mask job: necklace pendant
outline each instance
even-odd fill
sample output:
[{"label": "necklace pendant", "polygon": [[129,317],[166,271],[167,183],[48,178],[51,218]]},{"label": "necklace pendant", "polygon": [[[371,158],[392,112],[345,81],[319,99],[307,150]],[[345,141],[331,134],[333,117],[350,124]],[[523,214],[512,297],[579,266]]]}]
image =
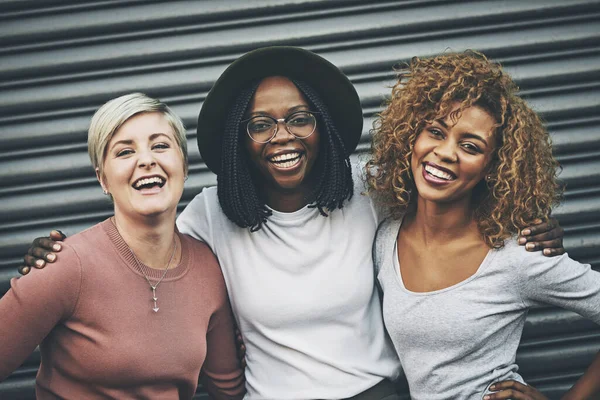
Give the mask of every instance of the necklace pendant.
[{"label": "necklace pendant", "polygon": [[154,303],[154,307],[152,309],[155,313],[159,311],[159,307],[157,305],[157,301],[156,292],[155,294],[156,287],[155,286],[151,286],[152,292],[153,292],[152,299]]}]

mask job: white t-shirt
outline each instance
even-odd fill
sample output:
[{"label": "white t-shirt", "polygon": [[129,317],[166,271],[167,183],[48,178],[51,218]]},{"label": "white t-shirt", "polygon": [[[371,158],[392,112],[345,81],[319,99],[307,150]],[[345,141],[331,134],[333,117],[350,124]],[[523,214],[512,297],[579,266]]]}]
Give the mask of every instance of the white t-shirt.
[{"label": "white t-shirt", "polygon": [[341,209],[331,212],[328,217],[322,217],[317,209],[305,207],[293,213],[274,212],[261,229],[253,233],[247,228],[240,228],[226,218],[218,202],[216,187],[207,188],[194,198],[177,220],[179,230],[207,243],[218,257],[225,278],[232,307],[246,346],[246,375],[247,399],[336,399],[354,396],[386,378],[396,379],[399,372],[399,361],[384,329],[379,298],[374,281],[372,245],[378,222],[370,199],[360,194],[362,186],[359,181],[353,198]]}]

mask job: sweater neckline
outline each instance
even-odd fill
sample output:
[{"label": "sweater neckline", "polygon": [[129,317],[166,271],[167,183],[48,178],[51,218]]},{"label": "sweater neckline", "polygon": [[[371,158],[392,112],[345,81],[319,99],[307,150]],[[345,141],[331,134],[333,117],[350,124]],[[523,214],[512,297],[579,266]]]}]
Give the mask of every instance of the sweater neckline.
[{"label": "sweater neckline", "polygon": [[[164,273],[164,269],[158,269],[152,268],[141,262],[138,263],[134,257],[133,253],[119,232],[111,218],[109,218],[101,224],[117,252],[130,270],[143,277],[146,276],[152,280],[159,280]],[[181,233],[180,234],[175,227],[175,234],[179,237],[181,245],[181,256],[179,264],[174,267],[168,269],[164,277],[163,281],[169,281],[178,279],[185,275],[189,267],[190,263],[189,250],[187,242]]]}]

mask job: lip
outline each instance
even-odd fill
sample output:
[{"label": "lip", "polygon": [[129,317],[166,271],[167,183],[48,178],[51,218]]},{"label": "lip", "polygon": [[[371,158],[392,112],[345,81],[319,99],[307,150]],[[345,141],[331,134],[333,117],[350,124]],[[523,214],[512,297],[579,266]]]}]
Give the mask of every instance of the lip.
[{"label": "lip", "polygon": [[[453,182],[456,178],[456,174],[452,171],[446,168],[440,166],[434,163],[428,162],[424,162],[422,165],[422,175],[425,181],[433,185],[440,186],[447,185]],[[435,177],[427,172],[425,166],[427,165],[433,167],[447,173],[454,178],[451,180],[447,180],[440,178]]]}]

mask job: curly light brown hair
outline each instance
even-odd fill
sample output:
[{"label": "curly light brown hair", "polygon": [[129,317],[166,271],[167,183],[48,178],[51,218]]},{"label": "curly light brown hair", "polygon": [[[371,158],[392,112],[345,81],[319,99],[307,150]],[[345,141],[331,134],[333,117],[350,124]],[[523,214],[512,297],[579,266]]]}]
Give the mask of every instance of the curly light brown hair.
[{"label": "curly light brown hair", "polygon": [[433,121],[449,117],[456,122],[462,111],[471,106],[477,106],[488,112],[496,121],[494,136],[496,144],[488,169],[487,177],[476,185],[473,192],[474,217],[485,241],[490,247],[501,248],[505,240],[537,219],[547,220],[553,206],[559,203],[561,192],[556,176],[558,164],[553,157],[550,138],[539,116],[517,95],[518,87],[497,63],[492,62],[479,52],[469,51],[462,53],[449,53],[425,59],[415,57],[405,68],[398,71],[398,77],[385,108],[377,117],[373,125],[372,155],[366,166],[368,188],[375,200],[388,209],[391,217],[398,218],[414,206],[416,192],[410,165],[414,144],[419,133]]}]

